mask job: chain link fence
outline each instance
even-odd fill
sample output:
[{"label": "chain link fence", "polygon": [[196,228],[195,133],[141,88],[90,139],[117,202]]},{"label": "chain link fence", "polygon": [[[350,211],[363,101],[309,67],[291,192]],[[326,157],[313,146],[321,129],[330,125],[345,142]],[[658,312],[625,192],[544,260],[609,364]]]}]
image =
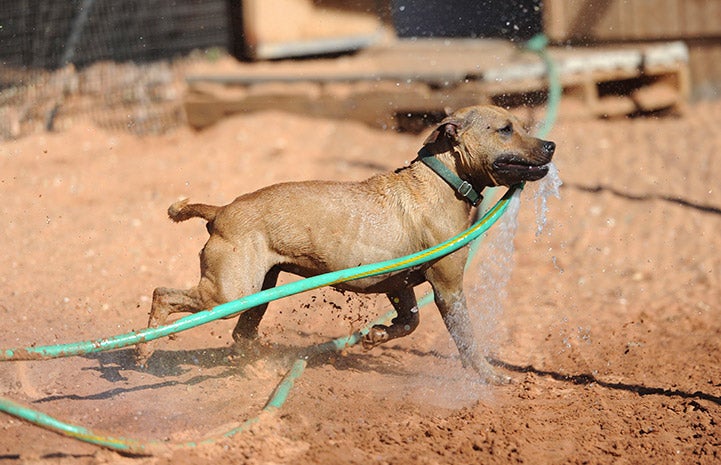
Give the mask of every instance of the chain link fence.
[{"label": "chain link fence", "polygon": [[45,2],[37,0],[15,0],[5,3],[0,12],[0,140],[12,139],[38,131],[62,128],[84,119],[106,128],[125,128],[140,134],[162,132],[181,123],[182,67],[195,56],[192,50],[227,49],[230,36],[226,0],[67,0],[60,2]]}]

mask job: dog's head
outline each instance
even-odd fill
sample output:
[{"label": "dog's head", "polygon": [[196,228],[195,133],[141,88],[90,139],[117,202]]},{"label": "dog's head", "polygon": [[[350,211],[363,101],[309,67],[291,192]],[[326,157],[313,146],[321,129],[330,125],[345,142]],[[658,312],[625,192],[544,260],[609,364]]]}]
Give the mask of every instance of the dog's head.
[{"label": "dog's head", "polygon": [[461,109],[446,117],[428,137],[424,143],[433,153],[452,149],[456,153],[458,170],[461,177],[467,177],[475,186],[502,185],[509,186],[524,181],[535,181],[544,177],[548,172],[548,164],[551,160],[555,150],[555,143],[530,136],[516,117],[506,110],[493,106],[474,106]]}]

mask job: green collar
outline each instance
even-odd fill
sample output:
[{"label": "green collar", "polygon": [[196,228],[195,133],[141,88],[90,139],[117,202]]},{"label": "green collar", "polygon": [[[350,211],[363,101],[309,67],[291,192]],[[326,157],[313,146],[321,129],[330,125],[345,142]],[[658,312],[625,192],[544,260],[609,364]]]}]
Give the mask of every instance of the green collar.
[{"label": "green collar", "polygon": [[474,207],[478,205],[483,199],[482,195],[476,191],[470,183],[461,179],[441,162],[424,146],[418,153],[419,159],[454,189],[461,196]]}]

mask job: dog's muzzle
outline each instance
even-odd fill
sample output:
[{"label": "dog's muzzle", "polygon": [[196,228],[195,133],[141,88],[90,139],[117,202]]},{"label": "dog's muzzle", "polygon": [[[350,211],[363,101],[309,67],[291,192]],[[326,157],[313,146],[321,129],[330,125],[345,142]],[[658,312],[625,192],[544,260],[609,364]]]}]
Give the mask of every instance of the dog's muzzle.
[{"label": "dog's muzzle", "polygon": [[556,148],[556,144],[551,141],[540,141],[540,150],[536,151],[536,156],[529,159],[515,154],[500,155],[492,164],[493,172],[510,185],[522,181],[535,181],[541,179],[548,173],[549,169],[548,164],[551,160]]}]

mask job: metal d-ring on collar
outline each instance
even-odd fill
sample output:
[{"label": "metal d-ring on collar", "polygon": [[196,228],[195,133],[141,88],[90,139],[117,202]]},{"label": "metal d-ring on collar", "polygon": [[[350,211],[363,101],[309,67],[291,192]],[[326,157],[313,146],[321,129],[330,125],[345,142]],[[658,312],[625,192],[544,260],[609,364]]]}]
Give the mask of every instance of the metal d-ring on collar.
[{"label": "metal d-ring on collar", "polygon": [[441,162],[424,146],[418,153],[419,159],[454,189],[459,194],[474,207],[478,205],[483,199],[482,195],[476,191],[470,183],[461,179]]}]

